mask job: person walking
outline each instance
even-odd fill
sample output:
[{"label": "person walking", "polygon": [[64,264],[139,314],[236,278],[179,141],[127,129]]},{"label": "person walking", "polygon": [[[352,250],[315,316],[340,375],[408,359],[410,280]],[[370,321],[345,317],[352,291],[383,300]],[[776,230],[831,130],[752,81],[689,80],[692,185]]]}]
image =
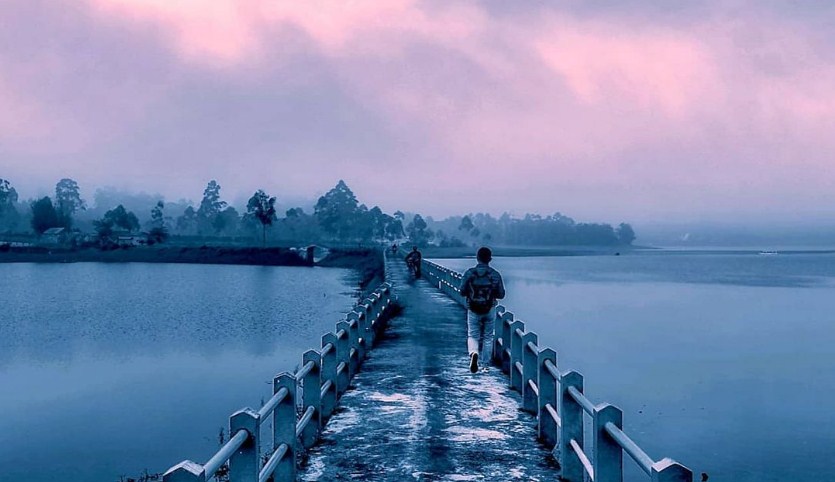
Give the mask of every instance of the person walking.
[{"label": "person walking", "polygon": [[467,315],[469,366],[471,372],[476,373],[478,369],[479,353],[488,364],[492,354],[494,331],[494,324],[496,315],[495,308],[497,300],[505,297],[505,290],[502,278],[498,271],[489,266],[492,259],[492,251],[486,247],[480,247],[477,252],[477,265],[467,270],[463,276],[459,293],[467,299]]},{"label": "person walking", "polygon": [[415,278],[421,278],[421,268],[422,254],[415,245],[411,252],[407,255],[405,259],[406,263],[410,270],[413,270]]}]

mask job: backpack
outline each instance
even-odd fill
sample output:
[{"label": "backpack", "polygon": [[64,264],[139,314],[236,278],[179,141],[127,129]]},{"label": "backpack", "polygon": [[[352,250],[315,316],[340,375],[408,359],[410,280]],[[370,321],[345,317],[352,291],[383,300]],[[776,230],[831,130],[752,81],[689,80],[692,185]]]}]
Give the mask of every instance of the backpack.
[{"label": "backpack", "polygon": [[468,299],[468,306],[470,310],[477,314],[487,314],[492,308],[495,300],[494,293],[494,283],[489,269],[481,275],[478,271],[474,271],[473,276],[470,282],[470,295]]}]

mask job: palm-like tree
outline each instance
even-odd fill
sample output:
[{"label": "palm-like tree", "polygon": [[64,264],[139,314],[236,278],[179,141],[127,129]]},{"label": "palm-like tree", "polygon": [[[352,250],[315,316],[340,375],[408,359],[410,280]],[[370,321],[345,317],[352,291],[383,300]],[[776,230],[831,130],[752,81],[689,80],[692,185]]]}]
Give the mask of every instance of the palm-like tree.
[{"label": "palm-like tree", "polygon": [[247,206],[247,214],[260,222],[262,226],[262,241],[264,248],[266,245],[266,227],[271,224],[277,219],[275,206],[276,198],[268,196],[263,190],[257,190],[249,200]]}]

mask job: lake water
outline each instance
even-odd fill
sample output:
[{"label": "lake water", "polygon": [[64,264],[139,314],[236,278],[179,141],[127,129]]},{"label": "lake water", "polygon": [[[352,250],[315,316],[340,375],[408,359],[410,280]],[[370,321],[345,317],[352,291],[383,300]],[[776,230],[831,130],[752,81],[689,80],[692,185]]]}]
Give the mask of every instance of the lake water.
[{"label": "lake water", "polygon": [[304,350],[320,346],[320,335],[332,329],[353,304],[354,272],[340,269],[209,265],[79,263],[75,264],[0,264],[0,482],[116,482],[121,475],[136,477],[145,469],[159,472],[186,458],[204,463],[218,447],[218,434],[233,411],[246,406],[256,408],[271,395],[271,379],[279,371],[295,369]]},{"label": "lake water", "polygon": [[[497,258],[492,264],[502,272],[509,293],[503,303],[540,336],[540,345],[556,348],[560,369],[574,369],[584,374],[586,391],[594,403],[607,401],[623,408],[626,431],[655,459],[670,455],[695,471],[709,474],[711,482],[834,480],[831,464],[835,457],[835,262],[835,254],[798,252],[769,255],[731,251],[674,252],[657,251],[615,256],[519,258]],[[435,260],[459,271],[473,264],[473,260]],[[648,480],[629,460],[627,480]]]}]

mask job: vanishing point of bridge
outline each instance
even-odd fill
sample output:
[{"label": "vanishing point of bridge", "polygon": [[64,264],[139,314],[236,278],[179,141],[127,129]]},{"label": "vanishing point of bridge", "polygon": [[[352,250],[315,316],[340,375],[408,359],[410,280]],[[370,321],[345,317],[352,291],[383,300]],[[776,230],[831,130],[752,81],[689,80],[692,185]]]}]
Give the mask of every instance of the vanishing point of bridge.
[{"label": "vanishing point of bridge", "polygon": [[246,408],[230,416],[230,439],[206,464],[184,461],[165,472],[164,482],[206,482],[217,476],[227,476],[230,482],[369,480],[463,481],[548,480],[611,482],[623,481],[624,453],[655,482],[692,482],[692,471],[670,459],[654,460],[624,433],[621,410],[610,404],[593,404],[583,393],[583,375],[558,369],[555,350],[538,346],[537,336],[502,307],[498,308],[493,368],[474,374],[468,373],[463,301],[456,291],[461,274],[424,260],[424,280],[411,280],[402,261],[386,259],[386,280],[336,325],[335,331],[322,336],[322,349],[305,351],[301,366],[295,373],[281,373],[274,378],[274,396],[257,410]]}]

